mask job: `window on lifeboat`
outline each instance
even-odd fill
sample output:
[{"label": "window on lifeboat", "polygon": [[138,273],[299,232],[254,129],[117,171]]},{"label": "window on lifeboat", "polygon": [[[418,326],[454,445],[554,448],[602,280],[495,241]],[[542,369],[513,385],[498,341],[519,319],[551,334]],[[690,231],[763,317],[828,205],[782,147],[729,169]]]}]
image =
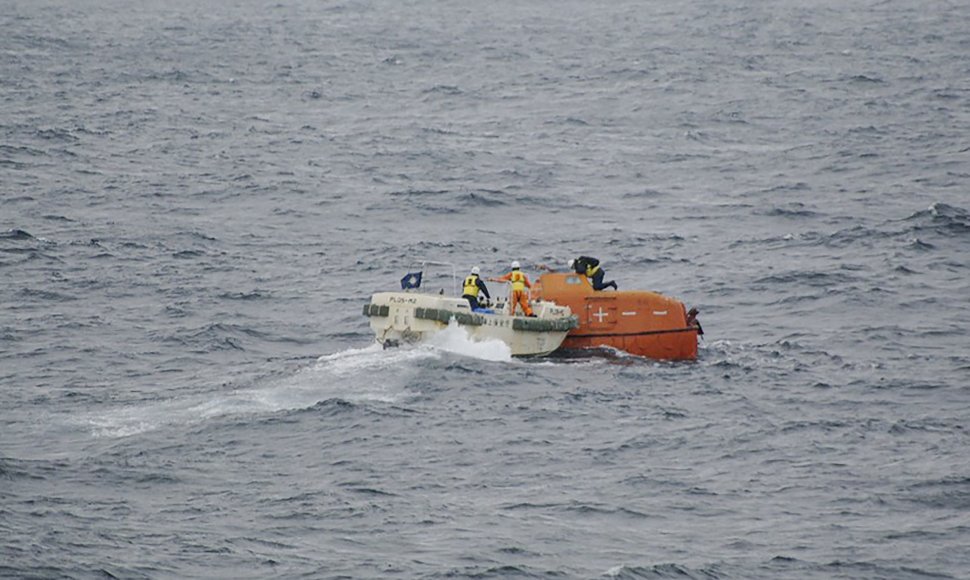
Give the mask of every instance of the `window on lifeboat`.
[{"label": "window on lifeboat", "polygon": [[566,283],[569,284],[580,284],[581,282],[579,276],[568,276],[566,279]]}]

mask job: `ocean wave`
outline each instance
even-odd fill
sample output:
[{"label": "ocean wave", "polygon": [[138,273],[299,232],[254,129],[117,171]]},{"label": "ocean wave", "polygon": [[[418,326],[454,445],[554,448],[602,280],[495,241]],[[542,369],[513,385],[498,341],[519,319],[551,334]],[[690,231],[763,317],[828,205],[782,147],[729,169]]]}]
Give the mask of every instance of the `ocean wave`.
[{"label": "ocean wave", "polygon": [[933,204],[925,210],[917,211],[902,221],[910,222],[912,232],[931,231],[947,236],[961,236],[970,233],[970,212],[962,208],[938,202]]},{"label": "ocean wave", "polygon": [[391,191],[386,194],[392,197],[403,197],[414,198],[433,197],[446,196],[455,193],[451,190],[443,189],[434,190],[428,189],[409,189],[403,190]]},{"label": "ocean wave", "polygon": [[192,259],[202,257],[206,255],[206,252],[199,250],[180,250],[172,253],[170,257],[177,259]]},{"label": "ocean wave", "polygon": [[354,413],[366,407],[341,398],[329,398],[302,409],[297,409],[296,412],[300,414],[304,414],[308,413],[322,417],[332,417],[349,413]]},{"label": "ocean wave", "polygon": [[840,80],[847,81],[854,83],[873,84],[881,84],[885,82],[881,77],[875,76],[870,76],[863,74],[858,74],[854,75],[842,77],[841,76]]},{"label": "ocean wave", "polygon": [[0,144],[0,152],[9,155],[15,155],[24,154],[31,157],[44,157],[48,156],[47,151],[29,146],[13,146],[4,144]]},{"label": "ocean wave", "polygon": [[273,294],[267,291],[253,290],[248,292],[225,292],[218,295],[218,298],[229,300],[267,300],[273,298]]},{"label": "ocean wave", "polygon": [[776,207],[756,212],[756,213],[770,217],[780,217],[796,219],[801,218],[809,218],[818,217],[820,214],[814,210],[808,209],[802,203],[796,203],[786,207]]},{"label": "ocean wave", "polygon": [[[774,342],[763,343],[722,340],[703,341],[699,344],[698,363],[703,367],[716,369],[730,377],[736,371],[763,373],[767,376],[783,377],[787,380],[793,380],[797,376],[801,380],[810,380],[817,369],[837,369],[841,373],[866,370],[866,364],[846,360],[839,352],[801,343],[797,340],[798,336],[785,336]],[[816,381],[816,385],[825,387],[830,385]]]},{"label": "ocean wave", "polygon": [[6,457],[0,457],[0,479],[11,481],[16,480],[43,481],[54,477],[69,466],[66,462],[59,460],[29,460]]},{"label": "ocean wave", "polygon": [[928,251],[936,249],[935,245],[924,241],[918,238],[913,238],[908,241],[907,248],[919,251]]},{"label": "ocean wave", "polygon": [[939,479],[927,480],[913,484],[901,490],[903,499],[931,508],[946,510],[956,510],[965,512],[970,510],[970,475],[954,475]]},{"label": "ocean wave", "polygon": [[185,327],[172,331],[153,331],[149,336],[154,340],[161,342],[178,344],[187,347],[196,347],[190,352],[199,353],[205,353],[226,350],[245,350],[245,341],[249,339],[260,341],[272,340],[274,337],[256,328],[239,324],[223,323],[216,322],[194,327]]},{"label": "ocean wave", "polygon": [[54,128],[48,129],[39,129],[34,131],[34,136],[38,137],[45,140],[50,140],[64,142],[71,142],[71,143],[79,141],[79,138],[74,135],[73,132],[64,129]]},{"label": "ocean wave", "polygon": [[722,572],[718,565],[710,565],[698,568],[674,563],[666,563],[646,566],[626,565],[620,565],[603,572],[604,577],[622,580],[662,580],[673,579],[696,580],[721,580],[735,577]]},{"label": "ocean wave", "polygon": [[31,240],[36,239],[30,233],[24,230],[18,229],[11,229],[0,233],[0,240]]},{"label": "ocean wave", "polygon": [[957,578],[948,574],[936,572],[915,567],[876,563],[868,561],[857,561],[835,560],[818,567],[817,571],[821,574],[831,574],[830,578],[867,579],[880,580],[886,578],[902,580],[925,580],[929,579],[946,580],[957,580]]},{"label": "ocean wave", "polygon": [[463,92],[458,86],[452,85],[436,85],[423,90],[422,93],[428,95],[437,95],[458,96],[463,94]]},{"label": "ocean wave", "polygon": [[765,286],[788,285],[796,284],[810,287],[829,288],[835,285],[847,284],[859,280],[860,277],[843,272],[829,272],[796,270],[763,277],[753,280],[752,284]]},{"label": "ocean wave", "polygon": [[670,194],[655,189],[647,188],[636,191],[628,192],[620,194],[622,199],[658,199],[666,197]]},{"label": "ocean wave", "polygon": [[[961,208],[937,202],[925,210],[918,211],[900,220],[891,220],[871,225],[855,225],[829,233],[817,231],[800,232],[789,236],[774,236],[761,238],[741,239],[731,243],[732,247],[741,247],[747,245],[764,245],[795,242],[800,245],[819,245],[840,249],[856,245],[870,247],[884,240],[904,240],[908,248],[919,251],[937,250],[937,244],[925,239],[929,235],[939,235],[950,238],[966,235],[970,230],[970,214]],[[797,207],[792,209],[776,208],[760,212],[765,215],[781,217],[816,217],[820,215],[811,210],[803,210]],[[906,224],[901,229],[898,224]]]},{"label": "ocean wave", "polygon": [[17,294],[21,297],[31,299],[37,299],[42,301],[59,302],[67,302],[76,300],[80,297],[60,292],[39,288],[22,288]]},{"label": "ocean wave", "polygon": [[[29,166],[25,163],[20,162],[6,159],[0,159],[0,167],[5,166],[10,169],[16,170],[18,171],[27,169]],[[4,201],[6,202],[12,201],[8,199]]]},{"label": "ocean wave", "polygon": [[514,579],[537,579],[555,577],[561,577],[564,573],[558,569],[546,570],[534,566],[524,565],[480,564],[482,565],[468,565],[458,568],[454,568],[422,575],[422,578],[432,579],[437,578],[463,578],[471,580],[516,578]]},{"label": "ocean wave", "polygon": [[77,220],[68,217],[63,215],[53,214],[48,214],[41,216],[46,220],[62,222],[73,223],[77,221]]}]

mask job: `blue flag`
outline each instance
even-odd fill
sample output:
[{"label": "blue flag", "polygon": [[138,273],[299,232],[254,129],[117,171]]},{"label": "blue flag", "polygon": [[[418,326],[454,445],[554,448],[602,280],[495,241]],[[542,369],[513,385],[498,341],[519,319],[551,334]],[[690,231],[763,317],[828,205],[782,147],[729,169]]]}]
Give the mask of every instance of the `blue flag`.
[{"label": "blue flag", "polygon": [[414,289],[420,287],[422,276],[422,270],[414,273],[409,273],[401,279],[401,285],[402,289]]}]

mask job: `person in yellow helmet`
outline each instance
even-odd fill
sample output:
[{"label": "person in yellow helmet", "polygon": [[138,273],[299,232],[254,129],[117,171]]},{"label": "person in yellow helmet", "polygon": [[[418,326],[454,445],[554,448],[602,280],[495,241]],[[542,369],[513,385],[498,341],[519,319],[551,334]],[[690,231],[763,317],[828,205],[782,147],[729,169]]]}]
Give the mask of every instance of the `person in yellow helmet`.
[{"label": "person in yellow helmet", "polygon": [[512,286],[512,291],[510,299],[510,306],[512,314],[514,314],[516,305],[520,306],[524,314],[529,317],[535,316],[529,304],[529,295],[526,289],[532,287],[528,278],[520,269],[520,265],[518,261],[511,262],[511,271],[503,276],[496,278],[489,278],[489,281],[502,282],[511,282]]},{"label": "person in yellow helmet", "polygon": [[468,300],[472,311],[483,308],[478,299],[479,290],[485,297],[490,300],[490,294],[485,284],[479,276],[480,272],[479,266],[474,266],[471,270],[469,275],[464,279],[463,288],[463,293],[462,297]]}]

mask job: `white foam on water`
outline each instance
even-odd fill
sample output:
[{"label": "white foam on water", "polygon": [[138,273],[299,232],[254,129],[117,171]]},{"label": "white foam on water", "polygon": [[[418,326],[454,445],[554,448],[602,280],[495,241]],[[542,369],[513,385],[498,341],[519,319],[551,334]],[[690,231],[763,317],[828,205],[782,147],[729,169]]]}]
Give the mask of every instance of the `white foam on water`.
[{"label": "white foam on water", "polygon": [[172,426],[187,426],[226,416],[254,415],[309,408],[323,401],[336,398],[348,401],[371,401],[394,402],[410,395],[406,390],[409,378],[417,369],[416,363],[422,360],[440,357],[440,353],[430,349],[384,349],[376,343],[367,347],[349,349],[321,357],[313,364],[289,376],[271,381],[256,387],[142,404],[134,404],[93,415],[74,418],[70,422],[88,427],[96,437],[124,437]]},{"label": "white foam on water", "polygon": [[479,341],[473,340],[465,329],[457,324],[452,318],[447,327],[430,338],[426,343],[429,347],[456,354],[488,361],[501,362],[511,362],[512,358],[510,347],[502,341],[497,339],[490,339]]},{"label": "white foam on water", "polygon": [[322,356],[313,364],[291,375],[256,387],[223,393],[193,396],[145,404],[135,404],[90,416],[80,416],[70,421],[87,427],[95,437],[126,437],[167,427],[190,426],[220,417],[254,415],[305,409],[330,399],[339,399],[351,402],[396,402],[414,395],[407,388],[419,371],[418,362],[439,359],[445,352],[487,361],[507,362],[512,360],[510,348],[500,340],[473,341],[465,329],[453,322],[426,342],[410,347],[387,349],[376,343],[360,348],[353,348]]},{"label": "white foam on water", "polygon": [[328,372],[340,376],[351,376],[364,371],[394,367],[437,356],[425,350],[406,348],[385,349],[379,344],[375,342],[365,348],[349,349],[328,355],[321,356],[311,369]]}]

